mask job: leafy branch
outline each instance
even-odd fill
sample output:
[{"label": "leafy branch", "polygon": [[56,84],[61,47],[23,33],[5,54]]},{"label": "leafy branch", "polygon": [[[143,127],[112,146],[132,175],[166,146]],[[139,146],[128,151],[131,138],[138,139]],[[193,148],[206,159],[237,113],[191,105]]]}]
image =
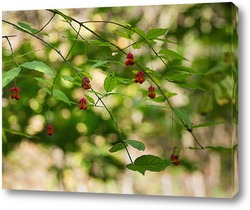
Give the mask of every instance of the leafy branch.
[{"label": "leafy branch", "polygon": [[[109,44],[117,49],[117,50],[126,55],[126,52],[115,44],[104,38],[95,32],[85,25],[87,23],[92,23],[90,22],[114,24],[125,29],[129,30],[134,32],[142,38],[154,53],[163,63],[167,68],[169,68],[165,61],[159,55],[155,50],[153,47],[146,38],[146,37],[142,31],[138,29],[134,29],[129,26],[126,26],[122,24],[112,21],[87,21],[81,22],[57,10],[51,10],[49,9],[48,11],[61,16],[71,25],[72,21],[78,24],[93,34],[101,40]],[[184,126],[188,132],[192,135],[195,141],[200,147],[201,149],[205,149],[204,148],[198,140],[194,133],[193,134],[192,124],[188,116],[180,110],[174,107],[174,106],[164,92],[161,87],[155,79],[147,72],[145,67],[142,66],[142,65],[135,61],[135,65],[144,72],[147,76],[156,86],[167,103],[171,109],[175,114]],[[174,52],[168,50],[164,50],[168,53],[170,52],[173,56],[177,57],[176,52],[174,55]],[[182,58],[180,55],[178,56]],[[163,32],[160,33],[163,34]]]}]

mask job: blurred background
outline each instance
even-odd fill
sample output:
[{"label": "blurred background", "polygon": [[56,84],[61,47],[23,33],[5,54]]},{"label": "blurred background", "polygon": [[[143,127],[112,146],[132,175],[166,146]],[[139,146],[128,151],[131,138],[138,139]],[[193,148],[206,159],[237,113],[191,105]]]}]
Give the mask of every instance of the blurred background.
[{"label": "blurred background", "polygon": [[[58,100],[50,100],[45,88],[46,84],[33,79],[37,77],[52,80],[41,73],[22,70],[16,79],[17,86],[21,88],[21,101],[10,100],[9,88],[13,86],[12,82],[3,89],[2,103],[3,189],[65,191],[159,195],[208,197],[232,197],[238,188],[237,161],[237,153],[232,150],[213,149],[195,150],[188,147],[197,147],[192,137],[174,117],[170,109],[160,103],[155,104],[147,98],[148,81],[141,85],[133,83],[118,85],[115,90],[118,94],[103,99],[114,115],[125,138],[141,141],[147,146],[144,152],[128,147],[133,159],[143,154],[152,154],[168,159],[175,145],[181,148],[181,164],[177,167],[171,166],[160,172],[146,172],[145,176],[127,169],[125,165],[130,162],[124,150],[111,154],[109,150],[118,138],[109,115],[103,108],[95,107],[83,112],[74,104],[70,106]],[[213,145],[230,148],[237,144],[237,116],[238,112],[237,95],[238,88],[237,59],[237,13],[230,2],[219,4],[209,4],[103,8],[81,9],[66,9],[60,11],[80,21],[95,20],[108,20],[137,27],[147,31],[152,28],[170,28],[165,37],[169,42],[160,42],[154,47],[158,51],[165,48],[174,50],[188,59],[180,64],[200,72],[187,78],[187,82],[169,82],[163,79],[160,83],[161,87],[177,95],[171,98],[172,102],[187,113],[194,124],[224,122],[217,125],[197,128],[193,131],[203,146]],[[104,46],[90,46],[80,39],[76,43],[68,59],[76,67],[86,69],[91,77],[91,86],[98,91],[103,92],[103,81],[106,75],[113,71],[120,76],[134,81],[133,67],[125,67],[118,62],[125,62],[125,56],[112,47]],[[18,35],[10,39],[18,64],[34,60],[43,61],[56,72],[63,62],[55,52],[37,40],[4,23],[2,23],[2,35]],[[55,16],[44,30],[50,36],[42,38],[57,48],[66,56],[76,36],[76,32],[59,16]],[[39,11],[21,11],[3,12],[3,19],[14,23],[25,22],[37,29],[43,28],[53,14],[45,10]],[[105,23],[86,23],[89,28],[123,49],[132,42],[112,31],[122,31],[118,26]],[[71,100],[77,103],[82,94],[81,87],[64,79],[63,75],[76,76],[65,64],[54,86],[66,94]],[[169,76],[167,69],[152,53],[148,47],[143,46],[139,49],[129,48],[136,59],[165,76]],[[7,71],[15,67],[9,45],[6,39],[2,39],[2,70]],[[45,130],[50,115],[55,131],[54,136],[48,137]],[[80,33],[86,40],[97,39],[92,34],[82,29]],[[97,68],[89,68],[98,60],[113,61]],[[22,131],[16,135],[10,129]],[[49,102],[51,107],[49,112]]]}]

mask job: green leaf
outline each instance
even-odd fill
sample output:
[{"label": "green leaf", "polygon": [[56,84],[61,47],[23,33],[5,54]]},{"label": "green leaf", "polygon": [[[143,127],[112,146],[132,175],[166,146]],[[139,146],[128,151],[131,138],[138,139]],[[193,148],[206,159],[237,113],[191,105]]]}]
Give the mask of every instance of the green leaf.
[{"label": "green leaf", "polygon": [[190,75],[191,74],[176,72],[173,71],[165,77],[164,78],[171,82],[184,82]]},{"label": "green leaf", "polygon": [[11,129],[3,128],[4,131],[12,134],[22,136],[28,138],[38,139],[40,138],[36,136],[32,136],[17,130],[13,129]]},{"label": "green leaf", "polygon": [[88,102],[92,103],[93,105],[95,103],[94,99],[91,97],[85,94],[85,96]]},{"label": "green leaf", "polygon": [[41,72],[49,75],[53,77],[54,77],[54,74],[51,68],[44,63],[40,61],[33,61],[31,62],[27,62],[22,64],[21,66],[28,69],[35,70],[39,72]]},{"label": "green leaf", "polygon": [[132,39],[132,37],[130,36],[132,36],[134,32],[130,30],[123,31],[119,30],[114,30],[114,34],[115,32],[118,36],[123,37],[128,39]]},{"label": "green leaf", "polygon": [[140,173],[144,175],[146,170],[151,171],[158,172],[163,170],[170,165],[171,165],[171,162],[164,160],[159,157],[152,155],[142,155],[135,160],[133,164],[130,164],[126,165],[127,168],[134,171],[138,171]]},{"label": "green leaf", "polygon": [[179,60],[188,60],[186,58],[175,52],[171,50],[163,49],[159,51],[159,54],[169,57]]},{"label": "green leaf", "polygon": [[154,29],[150,29],[147,33],[146,37],[149,39],[154,39],[165,34],[168,30],[169,29],[163,28],[158,28]]},{"label": "green leaf", "polygon": [[91,45],[97,46],[110,47],[110,43],[108,42],[106,42],[98,40],[88,40],[88,41],[90,44]]},{"label": "green leaf", "polygon": [[216,125],[226,123],[224,122],[211,122],[209,123],[204,123],[196,125],[193,125],[192,128],[206,127],[209,126],[215,126]]},{"label": "green leaf", "polygon": [[61,90],[55,89],[53,89],[53,93],[52,96],[56,99],[64,102],[68,104],[68,105],[72,105],[70,104],[72,103],[69,99],[65,94],[65,92],[64,94]]},{"label": "green leaf", "polygon": [[17,68],[14,68],[6,72],[3,72],[2,79],[2,88],[3,88],[11,82],[19,73],[21,69],[20,67],[15,67]]},{"label": "green leaf", "polygon": [[24,29],[25,29],[33,34],[34,34],[38,33],[39,31],[39,35],[40,34],[44,35],[49,36],[47,33],[41,32],[40,33],[39,30],[33,28],[29,25],[26,23],[22,22],[18,22],[18,25]]},{"label": "green leaf", "polygon": [[201,74],[203,73],[199,72],[198,71],[188,67],[180,65],[174,65],[170,67],[171,69],[172,70],[180,72],[178,71],[180,71],[193,74]]},{"label": "green leaf", "polygon": [[113,153],[123,149],[124,149],[126,144],[127,147],[127,145],[125,142],[125,146],[122,142],[119,142],[115,144],[109,151],[109,152]]},{"label": "green leaf", "polygon": [[133,30],[139,35],[144,38],[146,38],[146,35],[144,31],[138,28],[134,28]]},{"label": "green leaf", "polygon": [[27,24],[22,22],[18,22],[18,25],[27,30],[34,34],[35,33],[39,32],[38,31],[37,29],[33,29],[30,25]]},{"label": "green leaf", "polygon": [[105,78],[104,83],[104,88],[106,92],[110,92],[114,89],[116,88],[117,84],[117,82],[114,71],[110,74],[110,75]]},{"label": "green leaf", "polygon": [[89,68],[90,69],[94,69],[101,66],[105,66],[103,65],[109,63],[109,61],[105,61],[99,60],[101,61],[98,61]]},{"label": "green leaf", "polygon": [[41,83],[46,85],[47,86],[52,87],[52,84],[50,80],[41,78],[39,77],[34,77],[34,79]]},{"label": "green leaf", "polygon": [[62,75],[62,78],[66,81],[74,82],[76,80],[74,78],[69,75]]},{"label": "green leaf", "polygon": [[165,98],[163,96],[159,96],[153,99],[150,100],[154,100],[152,101],[156,102],[160,103],[165,102]]},{"label": "green leaf", "polygon": [[161,78],[163,76],[161,74],[154,70],[152,70],[148,68],[146,68],[146,71],[147,73],[152,75],[158,78]]},{"label": "green leaf", "polygon": [[190,120],[188,115],[183,112],[179,109],[178,108],[174,108],[173,110],[174,112],[181,121],[185,124],[186,128],[190,131],[192,131],[192,124]]},{"label": "green leaf", "polygon": [[70,22],[68,23],[72,22],[72,18],[66,15],[58,10],[54,9],[55,12],[61,16],[68,22]]},{"label": "green leaf", "polygon": [[121,84],[128,85],[134,83],[134,80],[126,78],[118,77],[116,77],[117,82]]},{"label": "green leaf", "polygon": [[134,140],[125,140],[126,143],[139,150],[145,151],[143,150],[145,150],[145,146],[142,142]]}]

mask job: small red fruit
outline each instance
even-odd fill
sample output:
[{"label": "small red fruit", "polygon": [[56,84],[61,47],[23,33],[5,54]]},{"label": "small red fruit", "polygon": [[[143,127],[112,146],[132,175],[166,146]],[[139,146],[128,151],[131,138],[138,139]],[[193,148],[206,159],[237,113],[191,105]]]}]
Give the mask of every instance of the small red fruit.
[{"label": "small red fruit", "polygon": [[138,83],[142,84],[145,80],[145,73],[142,71],[138,71],[136,75],[135,82]]},{"label": "small red fruit", "polygon": [[174,150],[170,157],[170,158],[172,162],[175,166],[179,165],[180,163],[179,159],[180,155],[179,156],[180,149],[176,147],[174,147]]},{"label": "small red fruit", "polygon": [[50,124],[48,124],[47,129],[47,133],[50,137],[54,132],[54,129],[52,125]]},{"label": "small red fruit", "polygon": [[90,81],[88,77],[84,77],[86,78],[83,78],[82,83],[82,87],[86,90],[91,88]]},{"label": "small red fruit", "polygon": [[155,88],[152,86],[151,86],[148,88],[149,92],[148,96],[151,98],[155,98],[156,96],[156,94],[154,92]]},{"label": "small red fruit", "polygon": [[11,98],[14,99],[19,100],[20,99],[20,95],[19,94],[21,91],[19,87],[11,87],[10,90],[11,94]]},{"label": "small red fruit", "polygon": [[127,59],[125,62],[126,66],[131,66],[135,64],[133,63],[135,63],[133,59]]},{"label": "small red fruit", "polygon": [[155,99],[156,95],[154,92],[150,92],[148,95],[149,97],[153,99],[154,97]]},{"label": "small red fruit", "polygon": [[80,98],[79,105],[79,109],[86,110],[87,108],[87,102],[86,98],[82,98],[81,100]]},{"label": "small red fruit", "polygon": [[132,53],[129,52],[127,55],[127,59],[133,59],[134,58]]}]

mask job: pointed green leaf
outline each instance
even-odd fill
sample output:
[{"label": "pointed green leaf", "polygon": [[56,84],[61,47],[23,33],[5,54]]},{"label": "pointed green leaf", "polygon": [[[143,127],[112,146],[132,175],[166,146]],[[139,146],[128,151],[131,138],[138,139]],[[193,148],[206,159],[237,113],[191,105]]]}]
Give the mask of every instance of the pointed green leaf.
[{"label": "pointed green leaf", "polygon": [[165,98],[162,96],[157,96],[156,98],[152,99],[150,100],[152,100],[159,103],[165,102]]},{"label": "pointed green leaf", "polygon": [[21,69],[20,67],[15,67],[17,68],[14,68],[6,72],[3,72],[2,79],[2,88],[3,88],[11,82],[19,73]]},{"label": "pointed green leaf", "polygon": [[58,10],[54,9],[55,12],[61,16],[68,22],[70,22],[68,23],[72,22],[72,18],[71,17],[66,15]]},{"label": "pointed green leaf", "polygon": [[164,56],[170,57],[174,59],[181,60],[188,60],[186,58],[175,52],[171,50],[163,49],[161,50],[160,50],[159,54],[163,55]]},{"label": "pointed green leaf", "polygon": [[141,36],[141,37],[146,38],[146,35],[144,31],[138,28],[134,28],[134,31]]},{"label": "pointed green leaf", "polygon": [[186,128],[190,131],[192,131],[192,124],[190,120],[188,115],[183,112],[179,109],[178,108],[174,108],[173,110],[174,112],[181,121],[185,124]]},{"label": "pointed green leaf", "polygon": [[22,22],[18,22],[18,25],[27,30],[31,32],[32,33],[36,33],[39,31],[37,29],[33,29],[31,26],[26,23]]},{"label": "pointed green leaf", "polygon": [[133,164],[130,164],[126,165],[127,168],[134,171],[138,171],[140,173],[144,175],[146,170],[151,171],[158,172],[163,170],[170,165],[172,163],[166,160],[162,159],[159,157],[152,155],[142,155],[135,160]]},{"label": "pointed green leaf", "polygon": [[140,150],[144,151],[145,150],[145,146],[142,142],[134,140],[126,140],[124,141],[133,147],[139,150]]},{"label": "pointed green leaf", "polygon": [[38,77],[34,77],[34,79],[43,84],[44,84],[49,87],[52,87],[52,81],[47,79],[45,79]]},{"label": "pointed green leaf", "polygon": [[105,66],[103,65],[106,64],[110,61],[104,61],[100,60],[98,61],[89,68],[90,69],[94,69],[101,66]]},{"label": "pointed green leaf", "polygon": [[76,80],[74,78],[69,75],[62,75],[62,78],[66,81],[74,82]]},{"label": "pointed green leaf", "polygon": [[98,40],[88,40],[88,41],[90,44],[91,45],[97,46],[110,47],[110,43],[108,42],[106,42]]},{"label": "pointed green leaf", "polygon": [[109,151],[112,153],[116,152],[125,148],[125,146],[126,145],[127,147],[127,143],[126,142],[125,145],[122,143],[123,142],[119,142],[115,144]]},{"label": "pointed green leaf", "polygon": [[44,63],[40,61],[33,61],[31,62],[27,62],[22,64],[21,66],[28,69],[35,70],[39,72],[41,72],[49,75],[53,77],[54,77],[54,74],[51,68]]},{"label": "pointed green leaf", "polygon": [[85,96],[88,102],[92,103],[93,105],[95,103],[94,99],[88,95],[85,94]]},{"label": "pointed green leaf", "polygon": [[209,126],[215,126],[216,125],[226,123],[224,122],[211,122],[209,123],[204,123],[196,125],[193,125],[192,128],[206,127]]},{"label": "pointed green leaf", "polygon": [[[34,34],[39,33],[41,35],[50,36],[48,34],[40,31],[31,27],[31,26],[26,23],[22,22],[18,22],[18,24],[21,28],[25,29],[30,32]],[[21,30],[19,28],[16,29]]]},{"label": "pointed green leaf", "polygon": [[171,69],[172,70],[180,72],[180,71],[193,74],[202,74],[196,70],[193,69],[185,66],[179,65],[174,65],[170,67]]},{"label": "pointed green leaf", "polygon": [[113,71],[110,75],[105,78],[104,83],[104,88],[106,92],[110,92],[114,89],[115,89],[117,85],[117,81],[115,75],[115,74]]},{"label": "pointed green leaf", "polygon": [[153,39],[163,35],[167,32],[168,29],[164,28],[158,28],[154,29],[150,29],[147,33],[147,38],[149,39]]},{"label": "pointed green leaf", "polygon": [[58,100],[62,101],[68,104],[68,105],[72,105],[70,104],[72,103],[69,99],[65,94],[65,92],[64,94],[61,90],[55,89],[53,89],[53,96],[52,94],[53,98],[54,98]]},{"label": "pointed green leaf", "polygon": [[14,130],[16,129],[11,129],[3,128],[4,131],[8,133],[10,133],[16,135],[22,136],[28,138],[34,138],[38,139],[40,137],[34,136],[32,136],[22,132],[23,131]]}]

